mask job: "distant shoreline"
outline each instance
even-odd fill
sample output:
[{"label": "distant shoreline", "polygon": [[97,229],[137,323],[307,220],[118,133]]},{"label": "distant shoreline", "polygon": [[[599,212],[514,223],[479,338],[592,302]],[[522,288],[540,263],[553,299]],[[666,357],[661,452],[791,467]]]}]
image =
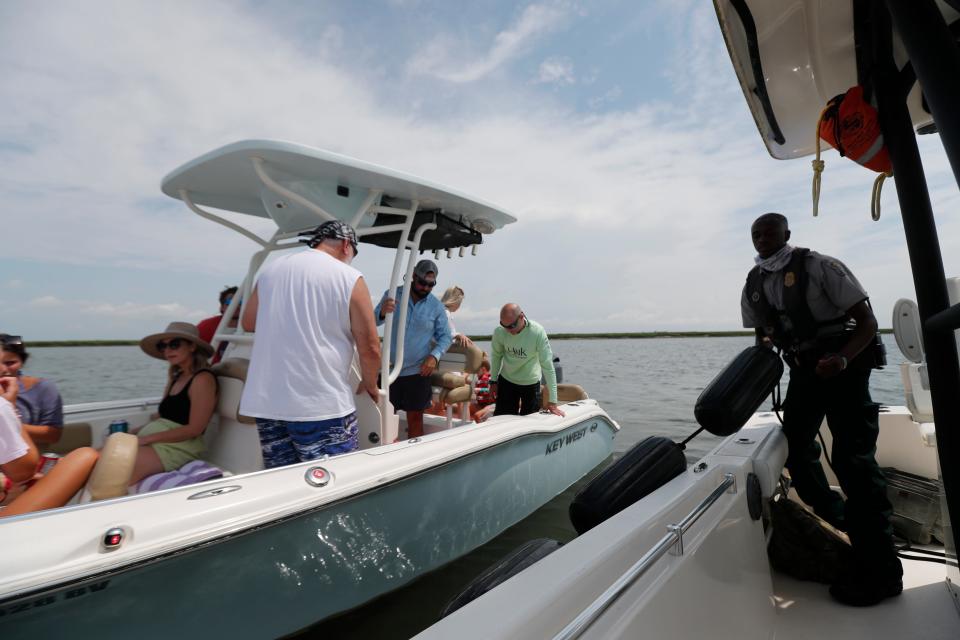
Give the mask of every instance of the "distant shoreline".
[{"label": "distant shoreline", "polygon": [[[549,333],[550,340],[603,339],[638,339],[671,338],[737,337],[747,337],[755,335],[753,331],[739,330],[735,331],[674,331],[628,332],[618,333],[612,332],[590,333]],[[30,348],[37,347],[48,347],[135,346],[139,345],[139,340],[60,340],[58,341],[28,341],[26,346]],[[471,340],[478,341],[490,341],[491,335],[470,335]],[[880,329],[880,334],[887,334],[892,333],[892,329]]]}]

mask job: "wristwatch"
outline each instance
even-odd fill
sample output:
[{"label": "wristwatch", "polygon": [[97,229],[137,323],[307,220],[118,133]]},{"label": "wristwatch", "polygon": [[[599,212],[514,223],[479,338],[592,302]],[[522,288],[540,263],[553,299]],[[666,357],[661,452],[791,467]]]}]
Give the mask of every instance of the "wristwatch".
[{"label": "wristwatch", "polygon": [[838,354],[837,355],[841,361],[842,366],[841,367],[841,371],[845,370],[847,368],[848,364],[848,360],[845,356]]}]

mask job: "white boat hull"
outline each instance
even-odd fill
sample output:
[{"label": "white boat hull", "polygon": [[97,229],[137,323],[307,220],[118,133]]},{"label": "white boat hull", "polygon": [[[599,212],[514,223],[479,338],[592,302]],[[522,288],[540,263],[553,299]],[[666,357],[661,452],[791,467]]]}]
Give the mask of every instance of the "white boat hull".
[{"label": "white boat hull", "polygon": [[[77,543],[60,551],[92,559],[83,575],[73,575],[67,566],[59,577],[34,575],[33,582],[47,581],[46,586],[30,588],[28,563],[22,562],[1,572],[6,597],[0,603],[0,634],[4,639],[57,637],[65,633],[102,637],[199,637],[215,630],[216,636],[235,638],[278,637],[367,602],[474,549],[525,517],[582,477],[610,454],[616,425],[591,402],[569,407],[567,420],[543,416],[495,419],[489,426],[455,429],[410,445],[404,443],[326,460],[322,463],[334,479],[328,487],[304,489],[333,500],[314,498],[292,511],[257,520],[257,509],[272,499],[267,483],[297,483],[297,491],[304,491],[303,475],[311,463],[147,495],[47,514]],[[39,516],[13,519],[0,528],[4,547],[55,524]],[[101,533],[118,524],[129,530],[129,540],[119,552],[105,552],[97,546]],[[375,475],[367,484],[351,483],[351,466],[365,466]],[[189,535],[200,518],[220,524],[219,533]],[[471,449],[461,455],[439,455],[442,448],[450,449],[458,439]],[[211,495],[209,499],[184,500],[208,489],[241,488]],[[179,507],[198,503],[208,503],[203,511],[176,513]],[[277,489],[272,501],[296,501]],[[177,517],[184,531],[162,544],[163,535],[176,535]],[[516,430],[517,423],[536,425],[525,433]],[[350,483],[355,492],[337,488]]]},{"label": "white boat hull", "polygon": [[[546,638],[692,638],[721,634],[723,638],[745,639],[834,637],[855,638],[899,638],[917,636],[942,639],[957,637],[960,622],[944,582],[944,567],[920,562],[905,562],[904,594],[877,607],[860,610],[829,602],[824,585],[801,584],[772,573],[767,557],[764,527],[749,511],[750,476],[759,477],[760,497],[770,497],[786,458],[786,442],[772,414],[756,414],[744,429],[725,440],[696,464],[660,488],[416,636],[418,640]],[[923,438],[924,426],[904,419],[905,409],[893,407],[881,414],[880,464],[889,464],[885,452],[902,461],[913,460],[924,470],[932,443]],[[708,505],[684,533],[678,549],[670,529],[688,519],[707,498]],[[707,497],[729,476],[733,485],[711,502]],[[653,553],[665,537],[672,538],[668,552]],[[897,451],[897,446],[908,446],[913,452]]]}]

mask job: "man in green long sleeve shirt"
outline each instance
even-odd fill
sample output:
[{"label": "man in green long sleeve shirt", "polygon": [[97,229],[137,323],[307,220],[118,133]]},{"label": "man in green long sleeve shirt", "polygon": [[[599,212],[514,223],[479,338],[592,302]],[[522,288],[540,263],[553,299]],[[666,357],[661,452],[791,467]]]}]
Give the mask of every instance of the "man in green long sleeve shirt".
[{"label": "man in green long sleeve shirt", "polygon": [[540,382],[542,376],[545,380],[549,396],[546,410],[561,417],[565,415],[557,406],[557,384],[552,352],[546,332],[539,323],[529,320],[517,304],[511,303],[503,306],[500,315],[500,326],[495,329],[492,337],[491,390],[496,394],[496,409],[494,415],[525,415],[537,412],[540,408]]}]

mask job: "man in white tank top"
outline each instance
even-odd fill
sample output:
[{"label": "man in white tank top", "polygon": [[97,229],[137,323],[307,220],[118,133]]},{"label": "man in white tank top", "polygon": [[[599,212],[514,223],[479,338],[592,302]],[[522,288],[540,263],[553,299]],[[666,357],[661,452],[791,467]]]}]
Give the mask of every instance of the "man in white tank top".
[{"label": "man in white tank top", "polygon": [[375,403],[378,399],[377,375],[380,359],[380,345],[369,291],[359,270],[349,266],[358,251],[355,230],[341,221],[329,221],[316,228],[305,241],[311,250],[284,256],[263,269],[241,319],[245,331],[256,331],[248,374],[240,406],[240,413],[256,418],[265,468],[272,468],[355,450],[359,442],[354,393],[348,378],[355,345],[359,356],[362,380],[355,394],[366,393]]}]

